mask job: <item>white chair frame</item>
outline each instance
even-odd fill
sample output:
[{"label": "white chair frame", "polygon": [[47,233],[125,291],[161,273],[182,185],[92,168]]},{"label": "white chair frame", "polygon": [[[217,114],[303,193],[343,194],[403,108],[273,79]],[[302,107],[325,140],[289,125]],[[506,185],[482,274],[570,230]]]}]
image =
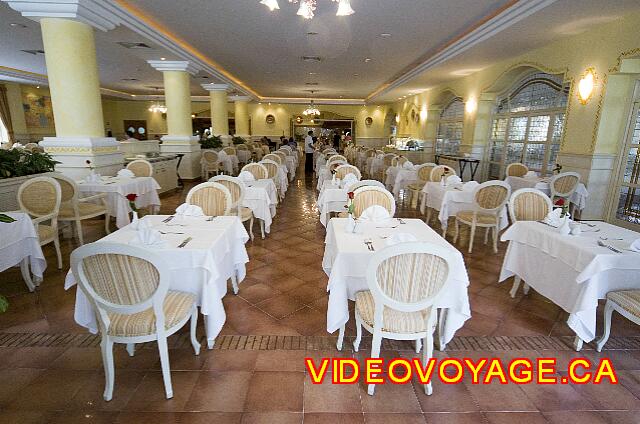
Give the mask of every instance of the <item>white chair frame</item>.
[{"label": "white chair frame", "polygon": [[386,188],[383,183],[380,182],[380,181],[369,179],[365,180],[362,180],[354,182],[353,184],[348,187],[344,187],[349,191],[354,192],[358,189],[362,187],[369,186],[379,187],[380,188],[386,190]]},{"label": "white chair frame", "polygon": [[[241,217],[241,212],[242,202],[244,199],[246,188],[244,181],[237,177],[228,176],[224,175],[221,175],[210,178],[208,182],[216,182],[222,180],[231,182],[239,185],[241,193],[240,197],[237,202],[233,203],[231,210],[235,207],[238,213],[238,217],[242,218]],[[253,242],[254,239],[253,229],[254,217],[252,211],[252,216],[250,220],[249,229],[250,237]],[[266,238],[265,237],[264,232],[264,222],[259,219],[260,223],[262,239]]]},{"label": "white chair frame", "polygon": [[[171,273],[165,262],[153,252],[141,247],[115,243],[101,242],[84,245],[71,253],[71,269],[80,288],[91,302],[96,313],[101,333],[101,347],[106,383],[103,397],[107,401],[111,401],[113,393],[115,375],[113,355],[113,343],[126,343],[129,355],[133,356],[136,343],[144,343],[157,340],[165,389],[166,398],[170,400],[173,396],[167,341],[168,337],[176,332],[190,320],[190,338],[195,354],[200,355],[200,344],[196,335],[196,331],[198,316],[198,310],[195,301],[190,315],[188,314],[174,326],[168,329],[165,328],[164,303],[169,287]],[[140,258],[152,264],[157,270],[159,274],[159,282],[155,293],[147,299],[137,304],[131,305],[120,305],[107,301],[97,294],[86,278],[82,264],[84,258],[100,254],[120,254]],[[153,307],[156,323],[156,334],[126,337],[122,336],[111,336],[107,333],[110,323],[108,312],[129,315],[144,311]]]},{"label": "white chair frame", "polygon": [[152,177],[154,173],[152,163],[144,159],[137,159],[132,161],[127,164],[126,169],[130,170],[130,167],[133,165],[142,163],[148,167],[149,173],[145,176]]},{"label": "white chair frame", "polygon": [[[366,324],[359,315],[357,308],[355,310],[356,329],[357,333],[353,345],[356,352],[358,351],[362,336],[362,326],[373,336],[370,358],[378,358],[380,354],[381,343],[383,338],[398,340],[414,340],[417,346],[422,345],[422,357],[423,365],[426,365],[433,354],[433,330],[419,333],[396,333],[383,331],[383,312],[385,307],[404,312],[417,312],[431,307],[431,313],[427,321],[427,329],[435,329],[437,322],[437,308],[432,307],[440,292],[450,284],[451,276],[450,270],[454,261],[454,256],[452,250],[431,243],[421,242],[410,242],[397,244],[383,249],[374,254],[367,267],[366,276],[367,285],[374,299],[375,307],[373,328]],[[446,279],[441,289],[431,297],[423,299],[419,302],[411,303],[400,302],[388,296],[378,285],[377,270],[381,263],[392,257],[407,254],[415,254],[420,253],[435,255],[443,259],[448,267]],[[432,395],[432,386],[429,382],[424,388],[427,395]],[[368,394],[373,396],[375,389],[375,384],[368,384]],[[412,282],[407,281],[402,283],[409,284]]]},{"label": "white chair frame", "polygon": [[[278,194],[279,200],[283,200],[284,198],[284,194],[282,193],[282,189],[278,175],[278,172],[281,165],[277,162],[269,159],[264,159],[259,163],[263,165],[266,170],[267,168],[262,164],[267,163],[271,163],[275,165],[277,169],[276,174],[272,179],[273,180],[277,190]],[[268,169],[267,171],[267,176],[268,174]]]},{"label": "white chair frame", "polygon": [[185,203],[192,204],[191,200],[195,192],[201,189],[209,187],[214,187],[223,191],[226,200],[226,204],[224,214],[219,216],[226,216],[230,215],[232,200],[231,195],[228,189],[223,185],[219,183],[213,182],[205,182],[197,185],[191,188],[188,193],[186,197]]},{"label": "white chair frame", "polygon": [[[354,199],[361,193],[368,191],[376,191],[384,193],[390,200],[392,209],[390,213],[390,217],[395,216],[396,208],[396,204],[395,199],[392,193],[387,190],[386,188],[382,188],[378,186],[371,185],[367,185],[359,188],[354,191]],[[372,206],[374,205],[369,205]]]},{"label": "white chair frame", "polygon": [[[550,181],[549,185],[550,189],[550,198],[553,202],[556,197],[561,198],[568,200],[573,194],[576,190],[580,182],[581,177],[579,173],[575,172],[564,172],[566,173],[561,173],[553,176]],[[559,192],[555,191],[555,181],[566,176],[573,176],[577,177],[577,181],[574,187],[570,191],[566,192]]]},{"label": "white chair frame", "polygon": [[254,162],[255,163],[250,163],[246,165],[242,168],[240,172],[245,171],[246,171],[252,174],[253,175],[248,169],[249,168],[259,166],[264,172],[264,179],[268,179],[268,171],[266,167],[263,164]]},{"label": "white chair frame", "polygon": [[349,172],[355,175],[359,179],[357,180],[361,180],[362,176],[362,175],[359,169],[356,166],[348,164],[339,165],[336,169],[336,174],[339,169],[349,169],[356,172]]},{"label": "white chair frame", "polygon": [[524,163],[514,162],[515,163],[511,163],[506,167],[505,172],[505,178],[512,175],[509,173],[511,168],[515,166],[521,166],[525,168],[526,168],[527,171],[525,173],[529,171],[529,169]]},{"label": "white chair frame", "polygon": [[612,316],[613,311],[617,312],[630,321],[637,325],[640,325],[640,319],[623,308],[617,303],[609,299],[607,299],[604,310],[604,331],[602,336],[596,343],[596,351],[601,352],[604,346],[608,340],[610,336]]}]

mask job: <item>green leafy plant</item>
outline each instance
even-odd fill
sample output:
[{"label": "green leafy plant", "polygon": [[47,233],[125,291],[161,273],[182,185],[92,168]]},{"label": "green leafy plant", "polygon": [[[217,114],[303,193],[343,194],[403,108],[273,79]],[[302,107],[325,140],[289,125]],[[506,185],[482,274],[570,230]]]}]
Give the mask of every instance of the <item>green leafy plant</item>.
[{"label": "green leafy plant", "polygon": [[246,141],[243,137],[235,136],[233,137],[232,138],[232,143],[235,145],[242,144],[246,143]]},{"label": "green leafy plant", "polygon": [[3,313],[7,311],[9,307],[9,303],[5,296],[0,295],[0,313]]},{"label": "green leafy plant", "polygon": [[9,150],[0,150],[0,179],[5,178],[17,177],[42,173],[54,171],[56,164],[61,163],[56,161],[48,153],[33,152],[23,149],[16,148]]},{"label": "green leafy plant", "polygon": [[217,135],[218,136],[211,136],[206,139],[200,141],[201,147],[203,149],[211,149],[218,148],[222,147],[222,143],[221,136]]}]

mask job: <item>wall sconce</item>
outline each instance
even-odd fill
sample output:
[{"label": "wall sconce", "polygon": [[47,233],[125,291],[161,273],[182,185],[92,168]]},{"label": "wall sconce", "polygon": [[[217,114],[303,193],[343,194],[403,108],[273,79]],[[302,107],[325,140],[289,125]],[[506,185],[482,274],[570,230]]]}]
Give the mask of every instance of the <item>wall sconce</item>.
[{"label": "wall sconce", "polygon": [[471,97],[472,98],[469,98],[465,104],[465,111],[468,113],[472,113],[476,110],[477,106],[477,102],[475,98]]},{"label": "wall sconce", "polygon": [[594,90],[596,82],[596,76],[594,68],[587,68],[578,83],[578,97],[581,104],[586,105],[592,97]]},{"label": "wall sconce", "polygon": [[400,122],[400,118],[399,114],[396,114],[395,118],[395,122],[398,123]]}]

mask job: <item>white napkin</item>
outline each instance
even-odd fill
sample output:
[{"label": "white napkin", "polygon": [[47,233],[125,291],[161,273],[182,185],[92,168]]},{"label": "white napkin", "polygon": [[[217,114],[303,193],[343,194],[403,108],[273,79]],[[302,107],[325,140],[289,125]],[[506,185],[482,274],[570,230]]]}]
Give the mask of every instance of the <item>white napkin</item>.
[{"label": "white napkin", "polygon": [[460,177],[456,175],[451,175],[446,178],[445,183],[446,186],[451,186],[456,185],[461,183],[462,181]]},{"label": "white napkin", "polygon": [[131,171],[127,169],[121,169],[117,174],[118,177],[132,178],[135,177],[135,174]]},{"label": "white napkin", "polygon": [[96,183],[101,182],[101,175],[94,172],[93,172],[91,173],[85,177],[85,181],[89,183]]},{"label": "white napkin", "polygon": [[140,231],[150,228],[151,228],[150,224],[148,220],[138,219],[131,222],[131,228],[135,230]]},{"label": "white napkin", "polygon": [[479,184],[478,182],[474,181],[470,181],[464,184],[463,183],[462,190],[465,191],[473,191]]},{"label": "white napkin", "polygon": [[343,178],[342,183],[342,187],[345,188],[358,181],[356,175],[349,173]]},{"label": "white napkin", "polygon": [[529,179],[532,178],[537,178],[537,173],[534,171],[529,171],[522,177],[525,178]]},{"label": "white napkin", "polygon": [[255,178],[253,174],[248,171],[243,171],[239,174],[238,178],[244,182],[250,182],[255,181]]},{"label": "white napkin", "polygon": [[637,239],[633,242],[631,244],[629,248],[631,250],[636,252],[640,252],[640,238],[638,239]]},{"label": "white napkin", "polygon": [[563,221],[561,217],[562,212],[562,208],[557,208],[549,212],[549,213],[543,220],[543,222],[551,226],[556,228],[560,227],[563,223]]},{"label": "white napkin", "polygon": [[373,205],[364,210],[361,215],[359,219],[363,221],[374,222],[381,222],[387,220],[391,217],[388,211],[384,207],[377,205]]},{"label": "white napkin", "polygon": [[417,241],[417,239],[413,234],[407,233],[396,233],[386,239],[385,243],[387,246],[391,246],[396,244],[409,242],[413,242]]},{"label": "white napkin", "polygon": [[408,170],[413,170],[414,168],[413,162],[407,161],[402,165],[403,169]]},{"label": "white napkin", "polygon": [[146,228],[136,231],[136,237],[130,241],[130,244],[150,246],[157,247],[164,247],[167,245],[166,241],[162,240],[160,232],[154,229],[150,228]]},{"label": "white napkin", "polygon": [[202,208],[196,205],[192,205],[185,203],[181,204],[176,210],[177,215],[196,217],[201,217],[205,216]]}]

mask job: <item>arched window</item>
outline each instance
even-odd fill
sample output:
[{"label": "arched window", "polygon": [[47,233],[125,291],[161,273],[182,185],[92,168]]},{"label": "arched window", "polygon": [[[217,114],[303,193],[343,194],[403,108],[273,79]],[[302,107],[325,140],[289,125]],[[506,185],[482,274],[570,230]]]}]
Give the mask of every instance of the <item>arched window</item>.
[{"label": "arched window", "polygon": [[438,124],[438,129],[436,141],[436,154],[443,155],[458,155],[460,143],[462,139],[462,135],[464,114],[464,104],[461,97],[454,97],[441,112]]},{"label": "arched window", "polygon": [[560,76],[538,72],[519,80],[505,96],[498,99],[491,128],[489,152],[489,178],[501,179],[508,164],[521,161],[531,169],[544,175],[550,174],[555,165],[563,132],[569,87]]},{"label": "arched window", "polygon": [[0,119],[0,144],[10,143],[9,142],[9,137],[8,130],[5,125],[1,118]]}]

